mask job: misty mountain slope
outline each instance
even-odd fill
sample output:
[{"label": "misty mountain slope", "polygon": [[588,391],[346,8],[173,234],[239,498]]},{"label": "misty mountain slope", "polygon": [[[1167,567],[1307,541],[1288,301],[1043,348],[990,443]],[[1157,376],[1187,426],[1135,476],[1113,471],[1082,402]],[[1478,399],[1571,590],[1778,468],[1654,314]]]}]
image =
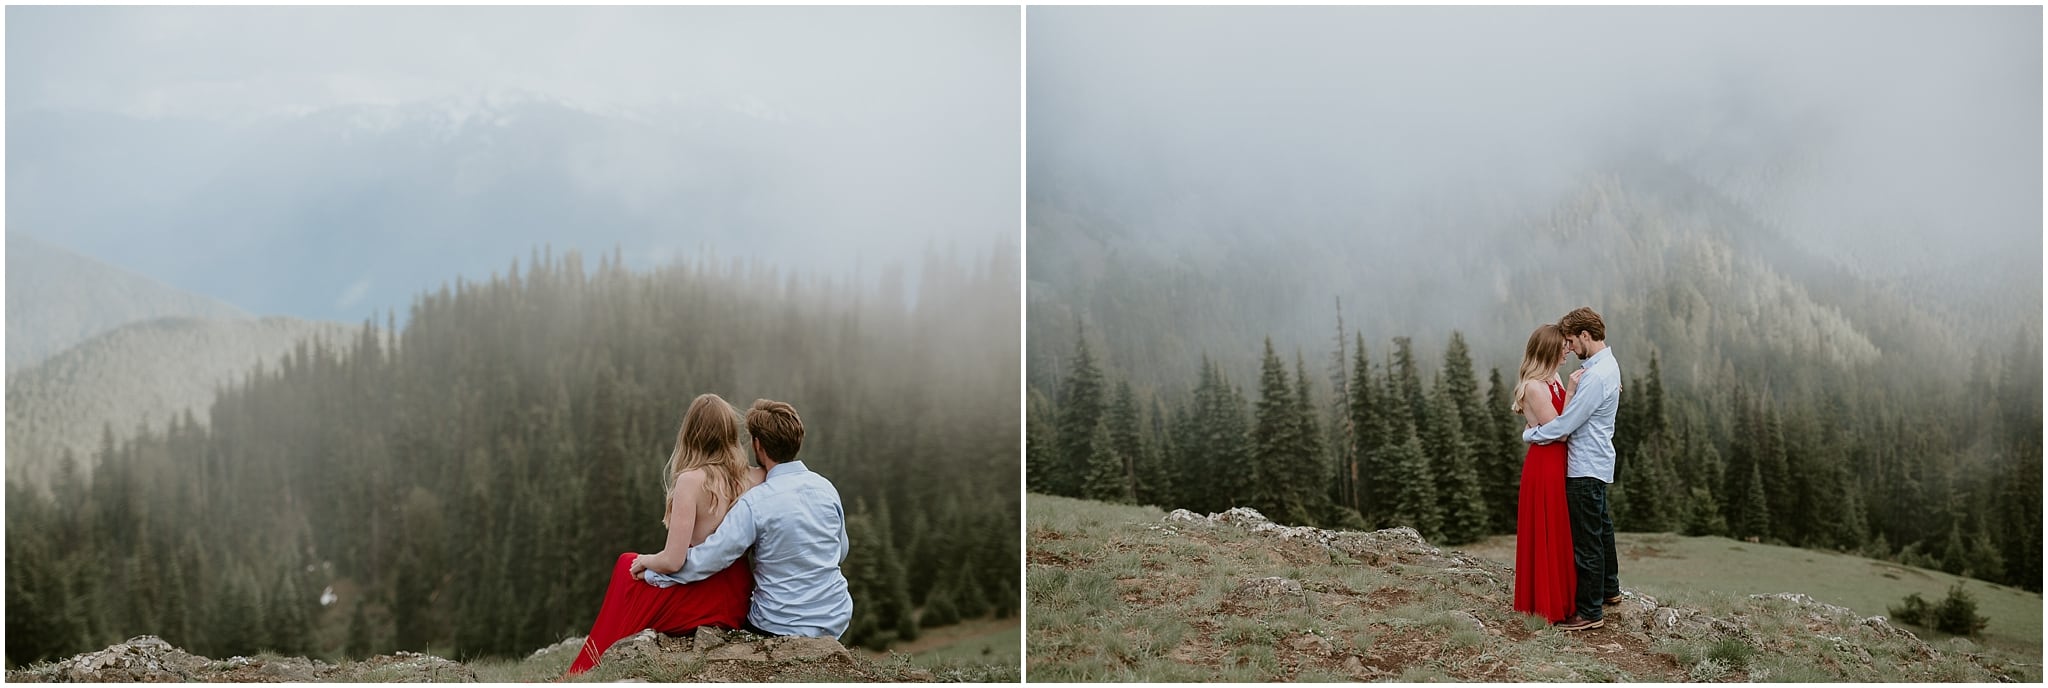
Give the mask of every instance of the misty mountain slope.
[{"label": "misty mountain slope", "polygon": [[6,240],[7,372],[10,376],[82,341],[125,324],[157,318],[178,317],[221,319],[246,319],[250,315],[235,307],[204,296],[178,290],[152,279],[60,248],[17,230],[9,230]]},{"label": "misty mountain slope", "polygon": [[[856,612],[842,642],[879,650],[967,620],[1013,615],[1018,603],[1018,304],[1015,248],[993,247],[972,257],[932,255],[921,271],[883,266],[880,290],[812,273],[707,258],[638,273],[622,267],[616,253],[588,267],[575,251],[478,284],[465,281],[417,297],[401,331],[372,327],[306,346],[216,396],[207,424],[159,423],[119,444],[86,481],[55,484],[49,496],[9,484],[7,536],[10,618],[41,640],[8,645],[14,663],[59,657],[150,632],[207,655],[372,653],[452,647],[458,656],[521,655],[591,626],[611,563],[629,543],[662,541],[663,468],[684,411],[700,393],[717,393],[741,409],[763,397],[793,403],[806,429],[800,459],[830,479],[844,499],[851,550],[844,566]],[[87,560],[160,569],[163,594],[133,595],[61,574]],[[441,575],[461,561],[489,562],[491,585],[478,585]],[[328,585],[342,597],[335,608],[317,604]],[[110,622],[84,627],[78,607]]]},{"label": "misty mountain slope", "polygon": [[[1584,178],[1542,206],[1517,205],[1475,190],[1472,204],[1456,208],[1433,201],[1358,213],[1349,230],[1332,230],[1343,221],[1275,225],[1268,231],[1202,220],[1223,213],[1182,212],[1191,224],[1172,233],[1086,212],[1087,204],[1040,198],[1031,206],[1032,380],[1042,386],[1056,370],[1056,353],[1071,349],[1077,316],[1091,324],[1090,336],[1104,342],[1111,365],[1128,369],[1142,383],[1191,379],[1204,351],[1248,372],[1250,359],[1236,360],[1270,333],[1281,348],[1301,347],[1312,360],[1327,360],[1337,325],[1335,300],[1341,297],[1346,328],[1365,333],[1368,347],[1379,348],[1390,336],[1417,335],[1419,352],[1440,351],[1439,332],[1463,330],[1481,366],[1513,366],[1528,328],[1580,305],[1592,305],[1606,316],[1611,340],[1644,357],[1656,350],[1676,384],[1692,384],[1735,372],[1729,365],[1760,367],[1750,375],[1815,364],[1843,371],[1887,360],[1922,362],[1969,354],[1979,338],[1943,328],[1945,304],[1881,284],[1786,241],[1776,227],[1706,183],[1653,165],[1633,164]],[[1303,216],[1303,211],[1282,206],[1275,217]]]},{"label": "misty mountain slope", "polygon": [[237,383],[259,365],[275,367],[278,360],[307,338],[323,337],[331,341],[346,337],[350,329],[341,324],[274,317],[255,319],[204,319],[179,317],[157,319],[123,326],[95,337],[34,366],[8,375],[6,433],[7,478],[44,486],[54,475],[66,449],[72,452],[82,476],[91,472],[105,427],[111,424],[116,441],[127,440],[141,423],[161,432],[171,415],[189,411],[198,422],[205,423],[218,387]]}]

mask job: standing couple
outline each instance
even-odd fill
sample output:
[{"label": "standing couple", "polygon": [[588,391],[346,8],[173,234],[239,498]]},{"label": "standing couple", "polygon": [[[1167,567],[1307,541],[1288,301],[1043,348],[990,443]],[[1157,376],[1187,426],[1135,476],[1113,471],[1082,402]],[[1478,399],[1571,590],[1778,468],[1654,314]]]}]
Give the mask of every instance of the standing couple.
[{"label": "standing couple", "polygon": [[[1591,308],[1577,308],[1557,322],[1538,326],[1527,342],[1512,407],[1528,421],[1521,438],[1529,444],[1521,477],[1516,545],[1514,609],[1545,617],[1563,631],[1601,628],[1604,606],[1621,602],[1613,524],[1608,510],[1607,490],[1614,477],[1617,455],[1612,441],[1623,382],[1612,350],[1605,343],[1604,322]],[[1557,372],[1568,350],[1582,361],[1580,369],[1569,375],[1574,387],[1566,387]]]},{"label": "standing couple", "polygon": [[[703,626],[746,629],[763,635],[836,637],[844,633],[852,618],[852,601],[840,567],[850,548],[841,501],[834,486],[796,459],[805,432],[798,414],[788,403],[757,399],[743,419],[759,468],[750,468],[740,449],[738,413],[716,394],[703,394],[690,404],[664,473],[666,547],[655,554],[624,553],[618,557],[600,612],[579,654],[564,677],[590,670],[613,643],[646,629],[678,635]],[[740,559],[751,548],[751,562]]]}]

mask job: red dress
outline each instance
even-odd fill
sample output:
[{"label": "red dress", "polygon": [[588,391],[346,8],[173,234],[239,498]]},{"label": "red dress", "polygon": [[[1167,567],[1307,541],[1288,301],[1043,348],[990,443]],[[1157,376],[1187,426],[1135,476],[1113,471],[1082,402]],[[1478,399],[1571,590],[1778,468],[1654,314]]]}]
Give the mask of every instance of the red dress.
[{"label": "red dress", "polygon": [[700,582],[661,588],[632,577],[630,569],[635,553],[627,552],[618,557],[600,612],[577,658],[568,670],[569,675],[579,674],[595,666],[604,652],[616,642],[646,629],[678,636],[706,625],[730,629],[740,628],[745,622],[754,585],[749,563],[743,558]]},{"label": "red dress", "polygon": [[[1530,445],[1525,458],[1519,494],[1513,605],[1516,611],[1542,616],[1554,623],[1571,616],[1575,612],[1576,570],[1573,558],[1573,545],[1564,487],[1568,446],[1563,441],[1546,445]],[[1560,414],[1564,406],[1564,389],[1554,380],[1549,383],[1552,405]]]}]

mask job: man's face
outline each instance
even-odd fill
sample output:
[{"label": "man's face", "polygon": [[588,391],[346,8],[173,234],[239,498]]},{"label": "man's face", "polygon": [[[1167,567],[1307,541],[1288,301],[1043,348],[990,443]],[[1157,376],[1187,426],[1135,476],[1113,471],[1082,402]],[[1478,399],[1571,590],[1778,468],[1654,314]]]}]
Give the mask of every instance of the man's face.
[{"label": "man's face", "polygon": [[1587,358],[1586,349],[1587,343],[1590,339],[1590,335],[1583,332],[1566,337],[1566,349],[1583,361]]}]

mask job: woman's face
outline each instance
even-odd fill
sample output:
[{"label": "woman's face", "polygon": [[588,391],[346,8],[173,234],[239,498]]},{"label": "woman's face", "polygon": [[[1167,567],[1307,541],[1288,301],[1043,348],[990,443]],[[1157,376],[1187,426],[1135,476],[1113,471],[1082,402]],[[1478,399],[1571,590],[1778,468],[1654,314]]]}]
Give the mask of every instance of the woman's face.
[{"label": "woman's face", "polygon": [[1561,349],[1557,359],[1560,366],[1564,360],[1565,355],[1571,351],[1571,341],[1567,339],[1560,344]]}]

